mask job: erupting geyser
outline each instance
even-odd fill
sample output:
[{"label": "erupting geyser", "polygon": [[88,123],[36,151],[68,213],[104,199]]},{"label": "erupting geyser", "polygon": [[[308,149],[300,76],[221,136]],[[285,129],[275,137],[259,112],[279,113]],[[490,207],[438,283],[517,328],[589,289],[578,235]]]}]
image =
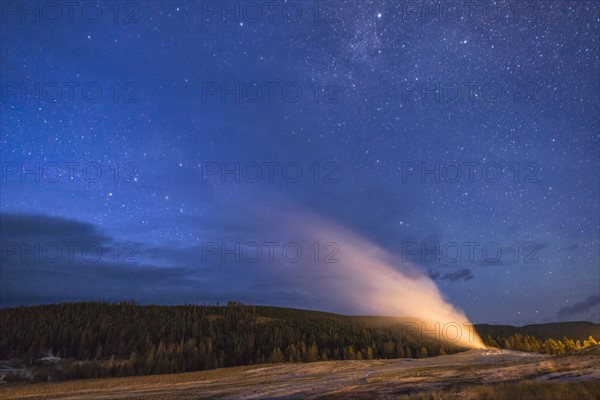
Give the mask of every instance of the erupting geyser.
[{"label": "erupting geyser", "polygon": [[292,225],[300,230],[296,231],[310,240],[323,243],[334,242],[339,246],[338,263],[326,264],[326,270],[321,264],[319,270],[310,271],[315,275],[315,290],[320,290],[340,303],[361,313],[372,315],[406,317],[417,318],[423,335],[436,338],[453,344],[470,348],[486,348],[464,313],[445,301],[432,279],[414,266],[396,259],[388,252],[356,234],[321,218],[313,216],[305,216],[301,219],[295,219]]}]

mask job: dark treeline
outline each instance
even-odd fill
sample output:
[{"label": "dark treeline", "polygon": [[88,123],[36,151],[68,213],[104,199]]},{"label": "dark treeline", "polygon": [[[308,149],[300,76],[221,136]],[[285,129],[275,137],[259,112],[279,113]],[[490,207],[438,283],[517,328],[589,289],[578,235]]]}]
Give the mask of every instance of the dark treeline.
[{"label": "dark treeline", "polygon": [[524,336],[518,333],[505,338],[500,337],[492,338],[489,334],[483,337],[484,343],[489,347],[493,347],[512,350],[550,354],[562,354],[596,345],[599,343],[591,336],[582,341],[572,339],[565,337],[558,339],[549,338],[542,341],[534,336],[528,335]]},{"label": "dark treeline", "polygon": [[[264,363],[403,358],[420,358],[454,353],[464,350],[411,330],[402,329],[406,321],[391,318],[353,317],[322,312],[272,307],[252,306],[231,302],[226,306],[142,306],[130,302],[117,304],[101,303],[73,303],[0,309],[0,360],[17,360],[25,366],[37,367],[52,362],[52,379],[67,379],[183,372]],[[567,339],[541,341],[533,336],[523,336],[518,333],[506,336],[492,326],[477,327],[487,345],[509,349],[545,352],[555,354],[592,344],[590,340],[579,342]],[[45,359],[49,355],[60,357],[60,361]],[[44,372],[39,380],[50,379]]]},{"label": "dark treeline", "polygon": [[519,327],[507,325],[491,325],[483,324],[476,327],[486,346],[513,350],[551,354],[562,354],[588,347],[597,344],[595,337],[600,339],[600,325],[589,322],[582,321],[578,322],[554,323],[530,325]]},{"label": "dark treeline", "polygon": [[579,340],[582,342],[592,336],[597,338],[600,337],[600,325],[595,323],[583,321],[571,322],[549,323],[520,326],[480,324],[476,325],[478,333],[483,337],[488,336],[498,338],[507,338],[513,335],[518,334],[522,336],[533,336],[539,340],[544,341],[547,339],[554,339],[566,337],[575,340]]},{"label": "dark treeline", "polygon": [[386,358],[419,358],[453,353],[463,350],[404,330],[393,324],[374,324],[365,319],[313,311],[245,305],[232,302],[227,306],[140,306],[131,302],[118,304],[100,303],[76,303],[0,309],[0,324],[2,328],[0,343],[0,359],[19,359],[31,363],[49,354],[74,361],[66,364],[61,373],[62,378],[78,378],[183,372],[261,363],[375,359]]}]

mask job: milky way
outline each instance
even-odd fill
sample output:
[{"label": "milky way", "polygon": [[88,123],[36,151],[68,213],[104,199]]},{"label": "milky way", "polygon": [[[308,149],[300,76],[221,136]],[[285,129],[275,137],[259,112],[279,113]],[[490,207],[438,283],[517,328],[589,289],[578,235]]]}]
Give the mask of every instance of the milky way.
[{"label": "milky way", "polygon": [[[527,323],[563,320],[599,320],[599,150],[600,70],[599,51],[600,8],[596,2],[409,2],[398,1],[276,2],[104,2],[74,5],[68,2],[2,2],[0,48],[0,129],[2,239],[1,306],[80,300],[127,300],[167,304],[237,300],[265,304],[358,313],[356,305],[327,303],[327,296],[311,296],[311,281],[301,279],[303,270],[327,272],[325,257],[334,253],[341,267],[355,253],[334,239],[297,237],[293,226],[276,218],[278,214],[302,215],[307,209],[370,241],[402,264],[411,264],[435,281],[442,295],[476,322]],[[302,250],[301,260],[281,250]]]}]

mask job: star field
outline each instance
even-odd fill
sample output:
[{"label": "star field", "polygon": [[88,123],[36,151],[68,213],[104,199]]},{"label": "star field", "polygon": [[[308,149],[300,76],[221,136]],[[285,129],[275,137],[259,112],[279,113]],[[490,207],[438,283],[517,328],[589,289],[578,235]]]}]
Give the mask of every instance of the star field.
[{"label": "star field", "polygon": [[[28,280],[26,271],[40,271],[42,261],[3,260],[0,298],[2,305],[93,299],[171,303],[240,300],[266,304],[351,312],[355,310],[323,304],[307,294],[311,282],[255,264],[202,262],[202,243],[212,242],[295,241],[294,228],[270,222],[280,213],[314,212],[351,229],[430,275],[448,299],[476,322],[528,323],[561,320],[600,320],[600,173],[599,131],[600,89],[600,9],[595,1],[475,2],[472,9],[448,9],[448,2],[350,1],[289,3],[276,1],[274,12],[263,8],[260,16],[244,2],[223,2],[147,1],[121,4],[116,15],[109,2],[99,2],[103,16],[91,23],[76,8],[72,22],[65,16],[53,23],[3,6],[0,35],[1,115],[0,119],[1,209],[3,219],[22,227],[19,217],[59,229],[70,220],[68,238],[92,230],[89,240],[110,244],[136,243],[135,263],[104,261],[107,265],[53,265],[42,268],[49,277]],[[8,224],[1,233],[3,243],[43,242],[43,235],[9,232]],[[565,315],[560,309],[584,302],[578,314]],[[161,271],[162,279],[141,278],[145,269]],[[455,260],[449,252],[457,242],[463,254]],[[472,260],[466,243],[477,243]],[[437,249],[439,260],[420,249]]]}]

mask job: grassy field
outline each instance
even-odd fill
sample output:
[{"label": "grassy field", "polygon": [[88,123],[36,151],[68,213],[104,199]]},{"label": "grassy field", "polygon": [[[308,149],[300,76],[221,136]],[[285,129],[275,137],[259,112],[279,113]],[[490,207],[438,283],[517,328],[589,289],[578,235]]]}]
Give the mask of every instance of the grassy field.
[{"label": "grassy field", "polygon": [[[599,399],[600,387],[600,382],[596,381],[572,382],[559,382],[543,383],[528,380],[515,382],[483,385],[474,385],[467,387],[461,387],[449,388],[444,391],[432,391],[423,393],[401,394],[393,398],[399,400],[453,400],[457,399],[500,400],[594,400]],[[339,399],[334,396],[324,396],[317,398],[320,400]],[[378,398],[378,393],[372,393],[373,398]]]},{"label": "grassy field", "polygon": [[596,351],[567,356],[551,356],[503,350],[473,350],[464,353],[423,359],[410,359],[320,362],[303,364],[270,364],[228,368],[180,374],[28,384],[4,385],[0,390],[0,399],[155,399],[295,399],[455,399],[597,399],[600,392],[600,355]]},{"label": "grassy field", "polygon": [[[155,375],[104,379],[89,379],[60,382],[52,382],[33,384],[26,384],[6,385],[0,388],[0,398],[31,398],[35,399],[50,398],[64,398],[66,394],[76,395],[86,398],[94,398],[98,396],[107,394],[112,395],[116,392],[125,393],[129,390],[130,394],[148,392],[149,395],[153,390],[171,387],[176,388],[191,382],[205,382],[230,376],[234,376],[252,368],[250,365],[241,367],[225,368],[213,370],[176,374]],[[135,395],[128,398],[137,398]]]}]

